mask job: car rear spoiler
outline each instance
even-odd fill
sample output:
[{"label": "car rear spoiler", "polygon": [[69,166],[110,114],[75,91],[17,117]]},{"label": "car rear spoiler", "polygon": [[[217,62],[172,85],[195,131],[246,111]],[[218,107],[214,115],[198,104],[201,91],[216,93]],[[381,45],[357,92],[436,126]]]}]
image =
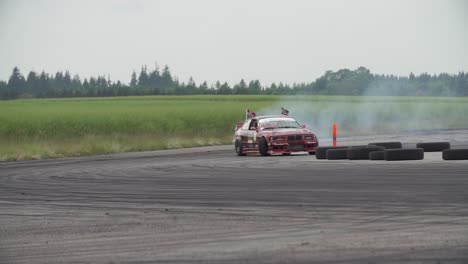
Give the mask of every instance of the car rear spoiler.
[{"label": "car rear spoiler", "polygon": [[237,122],[236,124],[235,131],[236,131],[244,125],[244,122]]}]

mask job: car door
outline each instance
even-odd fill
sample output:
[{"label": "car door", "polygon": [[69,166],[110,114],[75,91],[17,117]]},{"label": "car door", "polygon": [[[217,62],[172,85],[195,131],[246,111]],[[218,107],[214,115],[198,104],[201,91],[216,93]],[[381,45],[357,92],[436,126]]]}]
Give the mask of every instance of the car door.
[{"label": "car door", "polygon": [[244,142],[247,143],[249,148],[256,148],[257,146],[257,126],[254,126],[254,124],[258,124],[258,120],[254,119],[253,119],[246,123],[248,123],[247,129],[245,131],[245,135]]}]

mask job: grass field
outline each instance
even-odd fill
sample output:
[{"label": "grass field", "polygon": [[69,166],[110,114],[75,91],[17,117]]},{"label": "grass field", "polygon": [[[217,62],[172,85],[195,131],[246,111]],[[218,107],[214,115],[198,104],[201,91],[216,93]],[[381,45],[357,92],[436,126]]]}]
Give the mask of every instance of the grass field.
[{"label": "grass field", "polygon": [[332,122],[338,122],[341,135],[394,132],[400,130],[468,127],[468,98],[364,97],[323,96],[181,96],[146,96],[138,97],[51,99],[41,99],[6,101],[0,101],[0,160],[16,160],[112,153],[117,152],[151,150],[222,144],[230,144],[232,140],[234,124],[244,118],[245,108],[250,108],[258,114],[278,114],[280,105],[288,108],[293,116],[323,137],[327,136]]}]

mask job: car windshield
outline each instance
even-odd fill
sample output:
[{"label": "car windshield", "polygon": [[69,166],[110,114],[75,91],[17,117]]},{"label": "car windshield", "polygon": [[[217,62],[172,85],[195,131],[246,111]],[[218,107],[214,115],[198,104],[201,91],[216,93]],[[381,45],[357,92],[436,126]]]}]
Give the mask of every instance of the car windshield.
[{"label": "car windshield", "polygon": [[267,118],[269,119],[264,119],[260,120],[260,128],[263,129],[283,128],[300,128],[300,125],[294,119],[288,118],[278,118],[272,119],[274,118]]}]

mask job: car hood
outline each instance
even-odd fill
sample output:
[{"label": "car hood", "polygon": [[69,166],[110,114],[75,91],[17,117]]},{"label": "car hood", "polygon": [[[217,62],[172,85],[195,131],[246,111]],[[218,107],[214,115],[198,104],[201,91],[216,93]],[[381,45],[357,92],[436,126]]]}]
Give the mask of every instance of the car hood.
[{"label": "car hood", "polygon": [[277,129],[272,129],[262,130],[262,133],[267,134],[275,135],[279,135],[286,134],[284,135],[291,134],[313,134],[313,132],[307,129],[297,128],[275,128]]}]

